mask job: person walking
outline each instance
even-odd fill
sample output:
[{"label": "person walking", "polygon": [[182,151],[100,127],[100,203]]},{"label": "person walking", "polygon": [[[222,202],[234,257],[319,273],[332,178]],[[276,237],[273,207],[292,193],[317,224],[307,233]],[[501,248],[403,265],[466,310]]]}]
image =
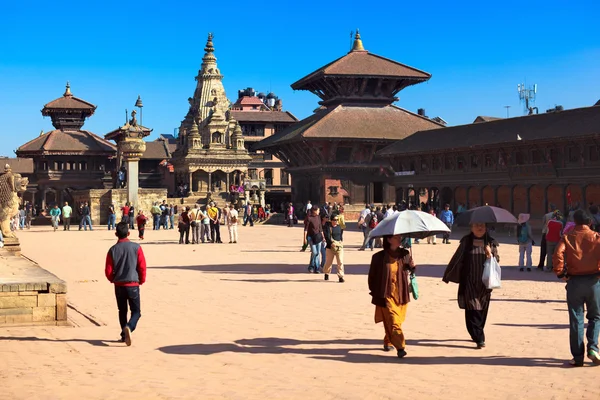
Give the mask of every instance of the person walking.
[{"label": "person walking", "polygon": [[19,229],[22,230],[24,229],[25,225],[26,217],[26,213],[25,206],[20,206],[19,209]]},{"label": "person walking", "polygon": [[29,229],[31,228],[31,224],[33,217],[33,207],[31,203],[27,203],[26,208],[26,228]]},{"label": "person walking", "polygon": [[142,210],[139,210],[137,218],[136,216],[136,221],[138,228],[139,240],[144,240],[145,227],[148,219],[147,218],[144,214]]},{"label": "person walking", "polygon": [[453,282],[459,284],[458,293],[458,304],[460,308],[465,310],[465,323],[472,340],[476,343],[478,350],[486,347],[484,330],[487,318],[490,303],[492,290],[487,289],[482,279],[485,260],[495,257],[499,262],[499,257],[497,249],[498,245],[497,241],[490,236],[484,223],[471,224],[471,232],[461,239],[459,246],[447,267],[443,277],[444,283]]},{"label": "person walking", "polygon": [[454,216],[451,210],[450,209],[450,205],[446,203],[443,211],[441,211],[439,219],[449,228],[450,232],[444,233],[443,235],[443,239],[442,243],[445,244],[450,244],[450,236],[453,224],[454,224]]},{"label": "person walking", "polygon": [[[121,329],[121,342],[125,342],[127,346],[131,346],[132,342],[131,334],[136,328],[141,315],[140,286],[144,284],[146,280],[146,261],[142,248],[139,244],[128,241],[129,227],[127,223],[123,221],[117,224],[115,234],[118,239],[117,243],[110,248],[107,254],[105,266],[105,275],[109,281],[114,284],[117,304]],[[127,320],[128,312],[130,308],[131,314],[129,321]]]},{"label": "person walking", "polygon": [[544,270],[544,266],[547,261],[547,244],[546,239],[548,222],[552,219],[554,212],[554,208],[552,204],[549,207],[548,213],[543,216],[542,223],[542,236],[540,246],[540,257],[538,265],[538,270]]},{"label": "person walking", "polygon": [[82,223],[83,229],[87,231],[87,226],[89,226],[91,232],[93,229],[91,221],[91,213],[90,208],[88,204],[88,202],[84,202],[83,206],[81,210],[82,216]]},{"label": "person walking", "polygon": [[288,227],[293,227],[294,219],[294,208],[292,203],[290,202],[286,210],[286,218],[288,222]]},{"label": "person walking", "polygon": [[129,202],[125,202],[127,203],[122,207],[121,206],[122,217],[121,221],[124,222],[126,222],[129,226],[130,220],[130,209],[131,207]]},{"label": "person walking", "polygon": [[200,227],[203,217],[202,213],[201,213],[199,204],[196,204],[194,209],[190,211],[189,216],[190,220],[190,224],[192,235],[192,244],[200,244]]},{"label": "person walking", "polygon": [[[430,244],[436,245],[437,239],[436,235],[432,235],[427,237],[427,243]],[[435,208],[433,207],[432,206],[429,210],[429,214],[435,217],[436,215]]]},{"label": "person walking", "polygon": [[159,230],[160,226],[160,216],[162,212],[160,208],[156,202],[155,202],[152,207],[151,209],[151,213],[153,217],[153,230]]},{"label": "person walking", "polygon": [[217,207],[215,202],[211,202],[211,206],[208,210],[208,215],[210,219],[210,227],[212,239],[212,243],[222,243],[220,233],[220,226],[221,212],[219,208]]},{"label": "person walking", "polygon": [[180,235],[179,244],[190,244],[189,240],[190,222],[188,211],[189,211],[189,207],[183,207],[183,212],[179,216],[178,227]]},{"label": "person walking", "polygon": [[50,213],[53,229],[55,233],[58,228],[58,226],[61,214],[61,210],[59,209],[58,204],[55,204],[53,208],[50,211]]},{"label": "person walking", "polygon": [[414,262],[409,251],[401,247],[402,235],[389,235],[383,237],[383,249],[372,256],[368,276],[368,285],[372,299],[371,303],[375,306],[375,323],[383,322],[385,333],[383,344],[384,351],[390,351],[394,346],[400,359],[407,355],[405,337],[402,327],[406,317],[408,305],[410,301],[409,282],[408,274],[416,269]]},{"label": "person walking", "polygon": [[115,206],[116,205],[112,204],[108,207],[108,222],[107,227],[109,231],[113,229],[116,229],[116,215]]},{"label": "person walking", "polygon": [[362,245],[359,249],[359,251],[363,251],[369,247],[374,252],[374,239],[369,237],[370,232],[378,225],[378,221],[377,214],[373,211],[368,214],[364,219],[364,240]]},{"label": "person walking", "polygon": [[237,225],[238,223],[238,211],[235,209],[233,204],[229,204],[229,210],[227,214],[226,221],[230,240],[229,243],[237,243],[238,235]]},{"label": "person walking", "polygon": [[530,224],[529,225],[530,214],[519,214],[518,218],[517,235],[517,243],[519,246],[519,269],[521,272],[524,271],[525,263],[525,254],[527,257],[527,262],[526,266],[528,271],[532,271],[532,246],[535,244],[533,238],[532,230]]},{"label": "person walking", "polygon": [[169,206],[169,229],[174,229],[174,223],[175,209],[174,204],[171,203]]},{"label": "person walking", "polygon": [[576,210],[573,216],[576,225],[575,229],[561,239],[553,255],[553,272],[561,279],[566,282],[566,291],[569,320],[570,349],[573,357],[568,363],[572,366],[583,366],[585,351],[584,342],[584,305],[588,322],[587,331],[587,356],[595,365],[600,365],[600,358],[598,344],[600,328],[600,234],[591,230],[592,219],[584,210]]},{"label": "person walking", "polygon": [[70,222],[72,214],[72,208],[70,207],[68,202],[65,202],[63,207],[62,209],[63,229],[64,231],[70,230]]},{"label": "person walking", "polygon": [[136,218],[134,205],[130,205],[128,216],[129,224],[131,230],[135,229],[135,222]]},{"label": "person walking", "polygon": [[202,217],[201,224],[201,229],[200,236],[202,243],[209,242],[211,242],[210,227],[210,219],[208,216],[207,211],[205,206],[205,210],[201,210]]},{"label": "person walking", "polygon": [[324,276],[324,280],[329,280],[329,274],[331,273],[334,256],[336,260],[338,278],[340,283],[344,283],[345,281],[344,277],[343,250],[343,230],[339,224],[339,215],[334,215],[330,222],[325,224],[324,229],[324,234],[326,242],[326,260],[323,268]]},{"label": "person walking", "polygon": [[249,201],[248,201],[245,206],[244,209],[244,221],[243,226],[246,226],[249,221],[251,228],[254,224],[253,225],[252,214],[252,207]]},{"label": "person walking", "polygon": [[551,272],[553,269],[553,256],[556,248],[562,237],[563,223],[561,220],[561,215],[560,211],[556,210],[551,218],[548,222],[547,226],[546,241],[547,254],[546,263],[546,272]]},{"label": "person walking", "polygon": [[[320,211],[318,207],[312,207],[309,216],[305,219],[304,228],[304,243],[309,243],[311,250],[311,257],[309,267],[308,269],[309,273],[319,273],[319,258],[322,242],[326,241],[323,235],[323,231],[321,219],[319,216]],[[306,239],[310,237],[310,242]]]}]

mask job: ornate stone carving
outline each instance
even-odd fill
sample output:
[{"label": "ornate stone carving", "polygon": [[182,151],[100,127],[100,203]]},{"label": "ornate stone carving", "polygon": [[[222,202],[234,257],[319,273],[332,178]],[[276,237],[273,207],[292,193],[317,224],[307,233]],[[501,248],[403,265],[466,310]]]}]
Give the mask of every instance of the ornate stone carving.
[{"label": "ornate stone carving", "polygon": [[16,235],[10,229],[10,220],[19,213],[19,202],[18,193],[25,192],[28,182],[28,178],[23,178],[20,174],[16,174],[12,172],[10,165],[6,164],[4,173],[0,175],[0,228],[4,238],[16,238]]}]

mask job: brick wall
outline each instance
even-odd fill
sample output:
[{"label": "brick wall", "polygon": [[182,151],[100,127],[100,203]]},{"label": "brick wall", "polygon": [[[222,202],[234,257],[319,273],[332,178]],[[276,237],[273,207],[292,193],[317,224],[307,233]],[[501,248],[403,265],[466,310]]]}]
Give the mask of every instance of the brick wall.
[{"label": "brick wall", "polygon": [[[47,293],[35,290],[28,290],[24,291],[4,291],[0,292],[0,325],[41,323],[56,324],[66,324],[67,318],[67,306],[66,293]],[[33,285],[28,289],[34,289]]]}]

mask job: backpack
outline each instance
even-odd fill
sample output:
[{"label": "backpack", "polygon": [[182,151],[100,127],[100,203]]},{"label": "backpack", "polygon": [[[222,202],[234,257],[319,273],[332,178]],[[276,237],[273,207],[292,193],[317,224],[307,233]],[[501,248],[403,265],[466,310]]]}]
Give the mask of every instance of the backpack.
[{"label": "backpack", "polygon": [[369,227],[370,229],[374,229],[378,224],[377,214],[373,213],[371,214],[371,218],[369,222]]},{"label": "backpack", "polygon": [[526,223],[524,223],[518,227],[518,234],[517,239],[518,243],[523,244],[527,243],[529,239],[528,231],[528,227]]}]

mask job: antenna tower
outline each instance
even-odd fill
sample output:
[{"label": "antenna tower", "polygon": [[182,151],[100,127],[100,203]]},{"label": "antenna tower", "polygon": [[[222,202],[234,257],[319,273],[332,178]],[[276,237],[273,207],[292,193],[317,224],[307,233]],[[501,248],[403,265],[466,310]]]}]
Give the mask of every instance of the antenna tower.
[{"label": "antenna tower", "polygon": [[526,114],[530,114],[535,104],[536,97],[537,91],[537,84],[532,85],[528,89],[525,84],[522,83],[517,85],[517,89],[520,101],[520,102],[524,104],[524,109]]}]

